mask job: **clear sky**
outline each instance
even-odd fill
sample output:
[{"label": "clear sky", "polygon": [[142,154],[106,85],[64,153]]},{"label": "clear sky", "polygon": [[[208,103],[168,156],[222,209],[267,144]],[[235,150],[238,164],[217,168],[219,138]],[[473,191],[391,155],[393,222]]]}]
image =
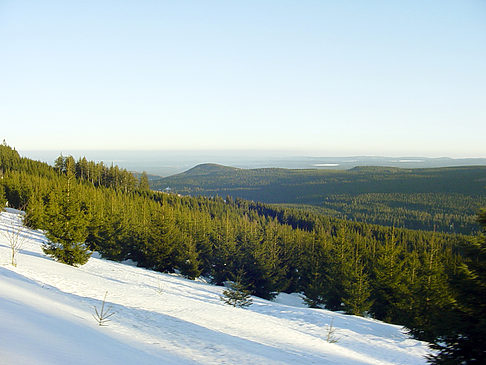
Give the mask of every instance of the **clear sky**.
[{"label": "clear sky", "polygon": [[252,149],[288,151],[312,155],[408,155],[470,157],[486,157],[486,1],[482,0],[367,0],[345,1],[306,0],[176,1],[121,0],[53,1],[0,0],[0,137],[21,150],[115,149],[198,150]]}]

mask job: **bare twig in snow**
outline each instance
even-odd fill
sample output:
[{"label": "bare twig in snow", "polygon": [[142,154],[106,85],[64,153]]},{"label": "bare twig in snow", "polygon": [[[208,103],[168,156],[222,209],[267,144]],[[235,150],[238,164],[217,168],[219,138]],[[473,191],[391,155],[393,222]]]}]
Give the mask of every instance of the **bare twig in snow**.
[{"label": "bare twig in snow", "polygon": [[330,324],[326,326],[327,335],[326,337],[326,341],[329,343],[337,343],[339,340],[339,338],[335,337],[335,334],[336,330],[333,326],[333,324],[334,318],[332,319]]},{"label": "bare twig in snow", "polygon": [[106,297],[108,292],[106,290],[102,303],[100,311],[96,306],[94,306],[95,314],[93,314],[93,316],[97,322],[99,326],[106,326],[108,321],[110,321],[110,319],[108,319],[116,313],[111,310],[112,308],[110,305],[109,307],[105,309],[105,307]]},{"label": "bare twig in snow", "polygon": [[12,266],[17,266],[16,259],[16,255],[22,248],[25,242],[25,234],[26,230],[23,226],[19,225],[20,226],[13,226],[6,230],[1,232],[2,236],[6,239],[11,250],[11,262]]}]

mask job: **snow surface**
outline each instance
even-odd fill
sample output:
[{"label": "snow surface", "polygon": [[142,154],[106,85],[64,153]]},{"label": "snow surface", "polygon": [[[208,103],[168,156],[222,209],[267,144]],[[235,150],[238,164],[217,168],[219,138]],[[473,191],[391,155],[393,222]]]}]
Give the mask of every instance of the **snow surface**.
[{"label": "snow surface", "polygon": [[[280,294],[273,302],[254,297],[252,306],[246,309],[234,308],[223,303],[220,298],[223,288],[198,281],[191,281],[176,275],[164,274],[124,264],[93,257],[83,266],[75,268],[54,261],[43,254],[41,248],[45,238],[41,231],[26,230],[25,235],[26,241],[17,258],[17,268],[10,265],[10,250],[7,242],[0,234],[0,363],[8,364],[179,364],[426,364],[424,356],[431,353],[426,343],[408,338],[401,327],[369,319],[318,309],[306,308],[298,294]],[[99,309],[106,291],[108,305],[115,314],[107,326],[99,327],[93,316],[95,306]],[[0,214],[0,233],[21,222],[19,211],[10,210]],[[338,340],[335,344],[326,341],[331,322],[335,330],[333,337]]]}]

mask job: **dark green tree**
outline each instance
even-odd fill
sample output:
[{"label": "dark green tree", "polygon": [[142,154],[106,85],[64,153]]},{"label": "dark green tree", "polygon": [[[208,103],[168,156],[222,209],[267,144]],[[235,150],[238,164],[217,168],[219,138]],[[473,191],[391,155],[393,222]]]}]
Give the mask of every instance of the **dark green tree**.
[{"label": "dark green tree", "polygon": [[439,336],[434,347],[440,351],[436,356],[430,358],[430,362],[434,364],[486,364],[486,346],[485,342],[486,334],[486,235],[486,209],[479,214],[479,222],[483,230],[482,236],[472,240],[463,249],[464,262],[460,265],[457,276],[453,282],[458,294],[458,301],[456,309],[451,317],[442,319],[448,323],[447,329]]},{"label": "dark green tree", "polygon": [[[419,256],[421,264],[418,270],[418,278],[412,288],[411,296],[413,304],[409,313],[414,316],[412,323],[405,323],[410,329],[411,334],[420,339],[431,342],[442,332],[444,325],[448,326],[447,320],[443,318],[451,318],[451,313],[455,300],[449,284],[449,279],[443,262],[444,258],[442,254],[444,250],[443,246],[438,240],[435,235],[433,235]],[[401,308],[405,311],[405,307]]]},{"label": "dark green tree", "polygon": [[347,269],[347,274],[343,281],[343,297],[342,299],[346,313],[361,316],[365,314],[370,308],[372,304],[372,300],[370,300],[371,292],[371,288],[368,277],[363,264],[359,259],[355,259]]},{"label": "dark green tree", "polygon": [[325,307],[330,310],[342,310],[342,301],[344,293],[344,286],[347,275],[346,270],[349,266],[348,265],[353,256],[352,247],[349,230],[345,225],[340,225],[334,238],[333,245],[328,255],[325,273],[326,282],[324,295]]},{"label": "dark green tree", "polygon": [[87,235],[87,220],[84,212],[81,207],[81,203],[73,187],[74,183],[72,176],[68,176],[65,181],[65,189],[54,189],[50,194],[45,216],[45,220],[46,236],[48,240],[43,247],[43,251],[48,255],[54,257],[57,261],[74,266],[86,264],[91,254],[84,242]]},{"label": "dark green tree", "polygon": [[404,257],[406,253],[396,236],[394,231],[386,235],[385,242],[378,246],[374,260],[372,272],[373,276],[372,278],[373,296],[375,300],[371,308],[371,312],[375,318],[389,322],[398,323],[402,322],[401,318],[402,312],[410,298],[410,289],[407,285],[407,273],[405,269],[405,262]]},{"label": "dark green tree", "polygon": [[6,205],[7,200],[6,199],[4,186],[0,184],[0,211],[3,210],[3,209]]},{"label": "dark green tree", "polygon": [[300,268],[301,273],[303,276],[302,281],[304,285],[303,293],[304,295],[304,301],[310,308],[318,308],[324,305],[326,301],[325,299],[327,290],[329,285],[329,281],[326,275],[328,268],[329,258],[328,245],[326,245],[328,238],[319,232],[314,235],[315,236],[313,240],[306,240],[303,242],[306,253],[302,258]]},{"label": "dark green tree", "polygon": [[242,308],[250,306],[252,304],[252,300],[251,295],[249,290],[247,290],[246,286],[242,284],[241,279],[242,275],[241,276],[241,271],[237,276],[236,281],[231,283],[229,288],[223,291],[222,295],[220,298],[223,302],[234,307],[238,307]]},{"label": "dark green tree", "polygon": [[141,175],[139,179],[139,184],[138,188],[142,191],[146,191],[150,190],[149,181],[147,173],[144,171]]},{"label": "dark green tree", "polygon": [[196,249],[196,245],[192,237],[181,233],[181,238],[178,245],[176,247],[176,266],[182,275],[189,279],[193,280],[201,274],[199,267],[198,253]]},{"label": "dark green tree", "polygon": [[31,198],[28,202],[26,212],[24,219],[24,224],[29,227],[33,229],[38,229],[43,226],[44,214],[44,204],[41,197],[37,194]]},{"label": "dark green tree", "polygon": [[312,273],[307,285],[304,288],[303,292],[304,296],[303,299],[306,304],[311,308],[320,308],[325,302],[325,295],[326,289],[325,280],[319,272],[315,271],[316,272]]}]

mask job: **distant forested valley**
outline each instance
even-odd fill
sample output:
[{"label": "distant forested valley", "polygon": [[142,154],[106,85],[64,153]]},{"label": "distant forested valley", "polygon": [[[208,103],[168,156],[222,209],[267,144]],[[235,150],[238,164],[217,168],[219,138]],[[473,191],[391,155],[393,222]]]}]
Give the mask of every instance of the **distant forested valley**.
[{"label": "distant forested valley", "polygon": [[[483,200],[484,168],[460,168],[419,171],[360,169],[348,172],[326,172],[324,181],[312,183],[318,174],[313,171],[263,170],[249,173],[235,169],[235,175],[226,177],[228,189],[224,199],[214,192],[213,197],[186,196],[150,190],[147,174],[134,175],[123,169],[69,156],[59,156],[52,166],[20,156],[16,150],[3,143],[0,147],[0,205],[25,210],[24,225],[43,230],[48,238],[43,252],[60,262],[75,266],[84,264],[94,250],[105,258],[118,261],[133,260],[138,266],[162,272],[174,272],[191,279],[202,276],[218,286],[233,280],[252,294],[270,300],[279,292],[300,293],[308,305],[381,320],[405,326],[413,337],[431,342],[440,351],[433,361],[438,364],[461,363],[462,359],[485,359],[486,304],[484,300],[486,284],[486,238],[476,232],[486,229],[486,210],[476,216],[476,224],[468,235],[399,228],[341,219],[308,209],[273,205],[231,197],[228,193],[247,183],[248,189],[283,197],[301,187],[308,188],[301,195],[302,203],[309,204],[314,185],[331,186],[332,195],[344,197],[332,201],[336,208],[351,199],[351,190],[359,186],[368,188],[355,203],[359,206],[380,204],[380,194],[390,202],[412,196],[408,203],[423,207],[440,202],[444,214],[461,215],[461,207],[468,206],[472,215]],[[200,170],[206,173],[192,179],[195,184],[201,177],[214,184],[218,179],[206,168]],[[391,191],[377,191],[380,180]],[[391,209],[386,216],[391,224],[395,213]],[[470,198],[456,206],[463,195]],[[210,165],[210,169],[228,169]],[[427,195],[434,189],[437,196]]]},{"label": "distant forested valley", "polygon": [[151,188],[158,190],[163,190],[169,187],[171,191],[186,195],[196,195],[239,198],[299,209],[309,210],[317,214],[323,214],[347,220],[404,228],[467,234],[477,231],[476,216],[480,208],[486,205],[486,166],[472,166],[422,169],[403,169],[392,167],[358,167],[348,170],[315,170],[267,168],[261,169],[240,169],[212,164],[202,164],[184,173],[157,180],[151,180]]}]

